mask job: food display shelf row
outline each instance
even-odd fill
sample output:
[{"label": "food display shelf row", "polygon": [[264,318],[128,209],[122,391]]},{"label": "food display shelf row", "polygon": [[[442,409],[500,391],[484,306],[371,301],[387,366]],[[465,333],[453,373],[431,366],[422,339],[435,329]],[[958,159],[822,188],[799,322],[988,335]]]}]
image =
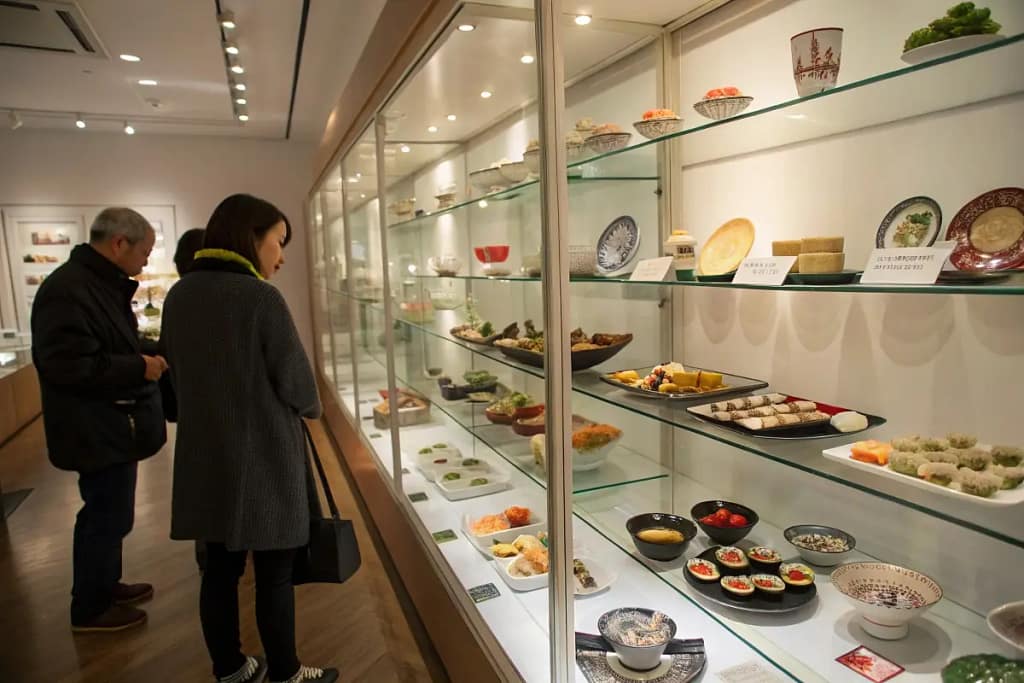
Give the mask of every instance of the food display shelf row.
[{"label": "food display shelf row", "polygon": [[[597,283],[631,286],[692,287],[698,288],[779,291],[904,294],[926,295],[930,294],[1001,295],[1024,295],[1024,273],[1014,272],[1003,279],[993,282],[973,284],[953,284],[939,283],[932,285],[858,284],[838,285],[785,284],[776,286],[747,284],[735,284],[731,282],[710,282],[667,280],[658,281],[632,280],[628,276],[616,277],[584,276],[570,276],[570,282],[590,284]],[[489,280],[507,282],[542,282],[540,277],[513,276],[456,275],[452,276],[418,275],[415,277],[426,280]]]},{"label": "food display shelf row", "polygon": [[[487,203],[511,200],[530,192],[536,197],[539,193],[539,178],[534,178],[512,186],[482,194],[458,203],[446,208],[390,223],[389,230],[404,230],[431,224],[441,216],[452,214],[470,207],[486,208]],[[589,177],[577,175],[568,176],[568,186],[584,186],[593,183],[622,182],[659,182],[659,176],[613,175]]]},{"label": "food display shelf row", "polygon": [[[636,397],[601,380],[601,370],[593,369],[572,373],[572,391],[658,422],[834,482],[963,527],[1018,548],[1024,548],[1024,540],[1015,515],[969,500],[953,500],[939,492],[904,484],[898,480],[879,476],[824,456],[823,451],[867,438],[886,439],[896,436],[891,426],[883,426],[858,434],[825,438],[798,440],[767,439],[737,432],[696,417],[686,410],[686,406],[710,402],[705,400],[669,404],[660,400]],[[544,370],[512,360],[495,348],[466,342],[453,337],[436,323],[415,323],[398,319],[396,324],[420,331],[502,365],[539,378],[544,378]],[[627,350],[615,358],[612,369],[652,366],[661,361],[649,359],[629,359]],[[370,304],[368,308],[383,316],[383,304]],[[785,387],[771,386],[768,390],[785,392]],[[855,411],[858,406],[846,406]]]},{"label": "food display shelf row", "polygon": [[[830,582],[830,569],[816,566],[817,597],[805,608],[786,614],[754,614],[724,607],[702,597],[683,577],[685,561],[715,544],[699,533],[680,559],[665,563],[648,559],[636,552],[625,522],[633,515],[650,512],[651,501],[664,499],[659,489],[668,483],[659,479],[620,489],[590,492],[574,497],[574,555],[595,559],[618,577],[609,590],[576,600],[576,630],[594,632],[597,617],[605,611],[626,604],[640,606],[654,604],[678,621],[684,613],[688,629],[710,619],[738,639],[729,644],[731,664],[749,657],[746,646],[768,657],[794,680],[858,681],[854,673],[836,663],[836,658],[865,642],[889,660],[911,664],[904,675],[909,680],[932,680],[950,659],[973,652],[1007,650],[986,629],[984,617],[946,598],[924,616],[914,620],[906,639],[888,642],[869,639],[861,631],[854,611]],[[433,421],[402,429],[403,496],[425,493],[427,497],[409,505],[419,518],[423,539],[448,528],[456,532],[457,540],[440,544],[439,550],[465,589],[492,582],[502,594],[489,609],[480,604],[481,614],[527,680],[531,680],[524,655],[532,651],[534,660],[546,634],[547,590],[516,592],[506,588],[498,575],[500,565],[486,559],[469,543],[462,517],[491,514],[509,504],[526,505],[542,510],[545,501],[533,489],[544,482],[513,470],[509,491],[458,502],[445,501],[433,483],[421,475],[408,455],[409,448],[438,441],[452,443],[465,452],[473,452],[473,441],[482,439],[472,431]],[[672,497],[681,508],[695,501],[721,499],[722,494],[678,473],[672,481]],[[778,549],[786,559],[797,559],[779,527],[763,519],[740,545],[760,544]],[[368,444],[383,462],[391,463],[390,432],[368,429]],[[525,614],[529,628],[509,631],[507,620]],[[879,559],[855,550],[849,561],[875,561]],[[716,671],[715,651],[707,644],[709,669]],[[699,621],[690,612],[694,607],[703,612]],[[690,630],[682,636],[709,638]],[[495,614],[502,614],[501,624],[491,624]],[[354,406],[350,395],[346,397],[350,411]],[[660,602],[644,602],[647,596]]]}]

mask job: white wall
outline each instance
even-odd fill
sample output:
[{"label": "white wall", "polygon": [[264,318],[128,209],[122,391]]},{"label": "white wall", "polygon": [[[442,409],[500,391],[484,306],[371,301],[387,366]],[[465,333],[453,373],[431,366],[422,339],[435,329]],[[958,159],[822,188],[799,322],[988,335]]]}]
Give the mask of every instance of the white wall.
[{"label": "white wall", "polygon": [[308,289],[306,233],[303,202],[311,181],[307,147],[296,143],[181,136],[129,136],[90,132],[20,131],[0,131],[0,204],[96,205],[151,204],[174,205],[177,235],[192,227],[204,227],[215,206],[228,195],[243,191],[263,198],[277,205],[291,220],[294,238],[285,252],[286,264],[274,281],[286,297],[308,353],[312,356],[312,337]]}]

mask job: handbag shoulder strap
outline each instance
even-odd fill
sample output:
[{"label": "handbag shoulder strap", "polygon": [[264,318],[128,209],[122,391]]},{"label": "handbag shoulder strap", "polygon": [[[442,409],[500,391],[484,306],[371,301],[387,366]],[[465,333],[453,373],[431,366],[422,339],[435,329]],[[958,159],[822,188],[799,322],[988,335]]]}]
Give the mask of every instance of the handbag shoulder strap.
[{"label": "handbag shoulder strap", "polygon": [[340,518],[339,511],[336,504],[324,469],[310,431],[308,426],[304,420],[300,420],[311,454],[324,494],[330,514],[334,518]]}]

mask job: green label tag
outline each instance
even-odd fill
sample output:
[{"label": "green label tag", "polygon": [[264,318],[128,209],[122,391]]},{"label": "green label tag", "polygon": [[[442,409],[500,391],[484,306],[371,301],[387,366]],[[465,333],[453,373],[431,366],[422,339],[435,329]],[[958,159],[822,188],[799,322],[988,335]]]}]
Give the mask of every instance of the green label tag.
[{"label": "green label tag", "polygon": [[409,500],[414,503],[421,502],[427,500],[427,494],[424,492],[417,492],[409,494]]},{"label": "green label tag", "polygon": [[493,583],[489,583],[472,587],[467,591],[475,603],[479,603],[491,599],[498,597],[500,594],[498,590]]},{"label": "green label tag", "polygon": [[435,532],[432,535],[433,539],[439,544],[454,540],[458,537],[452,529],[446,529],[441,531]]}]

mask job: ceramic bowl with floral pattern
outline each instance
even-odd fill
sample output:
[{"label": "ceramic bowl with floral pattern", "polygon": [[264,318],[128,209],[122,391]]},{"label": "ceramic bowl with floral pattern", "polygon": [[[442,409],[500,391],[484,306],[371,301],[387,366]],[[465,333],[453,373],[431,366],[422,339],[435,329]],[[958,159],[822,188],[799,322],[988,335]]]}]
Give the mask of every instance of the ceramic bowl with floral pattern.
[{"label": "ceramic bowl with floral pattern", "polygon": [[922,615],[942,598],[943,592],[937,582],[920,572],[891,564],[875,562],[854,562],[839,567],[831,574],[831,582],[857,611],[861,618],[861,625],[866,632],[880,639],[895,640],[905,637],[908,631],[908,622]]}]

